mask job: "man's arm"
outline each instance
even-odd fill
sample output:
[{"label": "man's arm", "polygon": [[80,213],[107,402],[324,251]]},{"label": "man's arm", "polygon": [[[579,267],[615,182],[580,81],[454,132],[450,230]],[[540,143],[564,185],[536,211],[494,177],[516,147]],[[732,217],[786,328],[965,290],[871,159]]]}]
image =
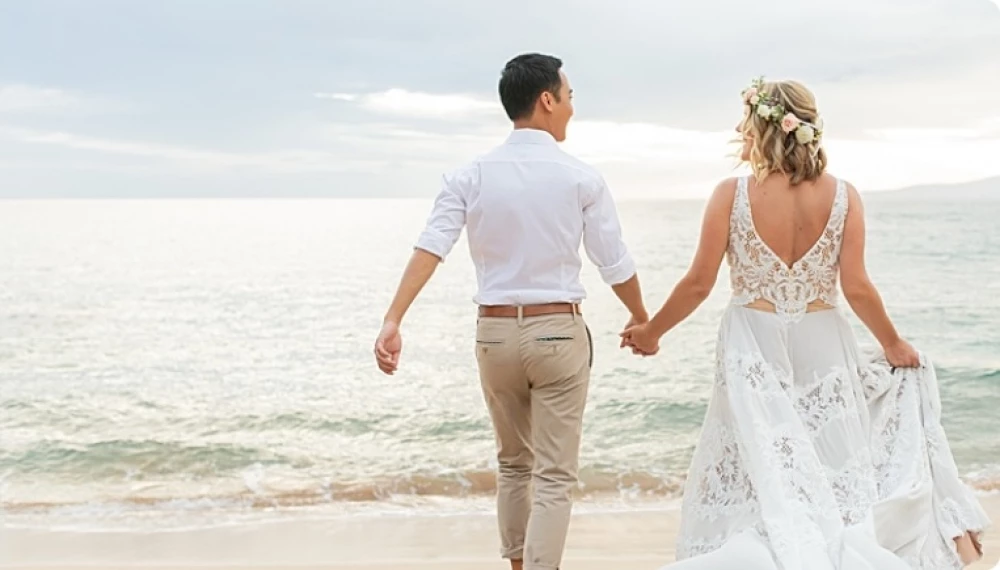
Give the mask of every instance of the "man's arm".
[{"label": "man's arm", "polygon": [[648,321],[648,314],[643,302],[641,287],[637,273],[634,273],[629,279],[624,282],[618,284],[612,285],[612,290],[628,310],[633,320],[636,324]]},{"label": "man's arm", "polygon": [[390,306],[383,319],[383,325],[375,344],[375,353],[378,366],[384,373],[391,374],[398,368],[398,360],[403,346],[399,327],[407,311],[430,279],[439,264],[447,257],[460,235],[466,219],[465,203],[461,180],[455,177],[445,177],[442,189],[436,199],[425,229],[418,239],[413,253],[405,269]]},{"label": "man's arm", "polygon": [[384,317],[384,322],[392,322],[398,325],[418,295],[434,273],[442,258],[424,249],[416,247],[403,273],[390,306]]},{"label": "man's arm", "polygon": [[642,294],[635,264],[624,242],[615,204],[606,185],[602,178],[584,199],[583,212],[584,225],[583,242],[588,257],[597,268],[604,282],[611,286],[616,295],[626,307],[635,322],[646,322],[649,318],[642,299]]}]

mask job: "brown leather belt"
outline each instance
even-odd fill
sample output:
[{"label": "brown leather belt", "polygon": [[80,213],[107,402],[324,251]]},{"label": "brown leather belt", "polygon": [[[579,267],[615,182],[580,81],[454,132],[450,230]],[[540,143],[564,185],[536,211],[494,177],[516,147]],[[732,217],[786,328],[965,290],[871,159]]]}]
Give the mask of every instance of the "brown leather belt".
[{"label": "brown leather belt", "polygon": [[[582,314],[579,304],[569,303],[551,303],[547,304],[525,305],[521,307],[523,317],[539,316],[551,314],[572,313]],[[502,317],[513,318],[518,316],[518,307],[511,305],[500,305],[484,306],[479,306],[479,316],[484,317]]]}]

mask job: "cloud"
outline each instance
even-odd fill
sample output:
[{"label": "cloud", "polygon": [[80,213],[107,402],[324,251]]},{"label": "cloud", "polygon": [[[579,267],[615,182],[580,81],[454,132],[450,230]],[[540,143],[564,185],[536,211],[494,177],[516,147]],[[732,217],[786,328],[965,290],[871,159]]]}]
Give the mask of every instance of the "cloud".
[{"label": "cloud", "polygon": [[121,98],[109,97],[74,89],[66,89],[18,83],[0,84],[0,115],[31,118],[44,117],[65,117],[70,116],[81,117],[97,115],[121,114],[138,110],[136,105]]},{"label": "cloud", "polygon": [[597,163],[620,162],[632,163],[645,161],[714,162],[726,150],[726,145],[736,133],[701,131],[675,128],[658,124],[633,122],[623,123],[608,121],[593,121],[581,120],[573,123],[571,129],[572,137],[568,139],[565,146],[567,150],[585,160]]},{"label": "cloud", "polygon": [[318,98],[326,98],[357,103],[360,108],[375,113],[414,118],[465,118],[476,115],[493,114],[498,113],[498,102],[488,101],[466,94],[436,94],[412,91],[400,88],[392,88],[385,91],[365,94],[348,94],[344,93],[316,94]]},{"label": "cloud", "polygon": [[[565,150],[599,168],[619,198],[703,198],[719,179],[743,173],[734,154],[733,131],[702,131],[655,123],[575,120],[570,124],[567,141],[562,145]],[[991,157],[1000,155],[1000,136],[993,121],[984,121],[982,128],[958,129],[876,129],[859,137],[830,135],[826,140],[833,174],[844,177],[868,192],[937,181],[963,181],[997,175],[997,169]],[[430,125],[422,128],[391,123],[343,123],[324,125],[323,130],[330,143],[340,148],[345,161],[372,161],[391,156],[392,170],[379,174],[389,191],[409,193],[426,187],[425,195],[430,195],[437,176],[479,156],[504,141],[510,127],[502,124]],[[397,176],[410,179],[405,185],[388,183]]]},{"label": "cloud", "polygon": [[902,187],[943,182],[963,182],[996,176],[999,172],[995,165],[995,157],[1000,155],[1000,137],[985,139],[955,138],[949,135],[934,137],[924,133],[919,137],[875,140],[851,139],[833,139],[826,142],[832,172],[854,182],[862,190],[887,190]]},{"label": "cloud", "polygon": [[145,142],[127,141],[93,137],[64,132],[43,132],[19,128],[0,127],[0,137],[31,144],[44,145],[97,153],[157,160],[178,164],[195,169],[208,170],[246,169],[290,173],[319,172],[338,173],[370,170],[382,166],[385,162],[378,159],[344,161],[339,154],[330,151],[286,149],[266,152],[241,153],[182,147]]},{"label": "cloud", "polygon": [[[566,151],[599,168],[613,185],[617,195],[625,197],[698,197],[708,190],[706,181],[731,174],[734,163],[729,142],[733,133],[681,129],[654,123],[575,120],[569,125],[569,136],[563,147]],[[488,152],[507,137],[511,128],[504,120],[463,123],[434,123],[418,126],[404,122],[334,123],[322,127],[326,142],[338,148],[346,161],[370,161],[390,156],[391,169],[377,174],[394,193],[413,195],[425,187],[431,192],[439,175]],[[391,182],[398,173],[409,180],[402,184]]]},{"label": "cloud", "polygon": [[315,93],[314,96],[319,99],[328,99],[340,101],[351,102],[356,101],[359,95],[347,93]]},{"label": "cloud", "polygon": [[799,79],[815,91],[825,120],[834,171],[869,189],[949,181],[1000,173],[992,156],[999,138],[994,95],[1000,88],[1000,14],[988,0],[844,0],[832,3],[773,0],[766,8],[740,0],[681,3],[650,0],[562,3],[381,0],[377,3],[300,3],[278,9],[273,2],[246,3],[236,12],[219,3],[188,4],[67,4],[58,14],[30,2],[16,3],[10,18],[0,19],[0,52],[26,54],[0,61],[0,125],[18,126],[0,133],[1,170],[21,176],[18,192],[43,192],[47,184],[83,194],[106,186],[101,176],[81,177],[66,169],[94,165],[137,173],[121,186],[139,193],[178,180],[193,193],[229,183],[236,193],[248,179],[281,195],[307,178],[326,195],[432,196],[439,175],[502,142],[509,128],[495,91],[503,62],[520,51],[535,50],[562,56],[575,91],[576,113],[565,148],[604,171],[619,196],[702,197],[718,178],[732,174],[730,133],[740,114],[739,92],[753,76]]},{"label": "cloud", "polygon": [[917,127],[901,128],[870,129],[865,132],[871,139],[892,142],[908,143],[921,142],[974,141],[978,139],[993,139],[1000,138],[1000,115],[980,121],[978,125],[962,128],[921,128]]},{"label": "cloud", "polygon": [[81,101],[78,97],[59,89],[33,86],[22,84],[0,85],[0,113],[23,112],[34,112],[48,110],[70,109],[79,106]]}]

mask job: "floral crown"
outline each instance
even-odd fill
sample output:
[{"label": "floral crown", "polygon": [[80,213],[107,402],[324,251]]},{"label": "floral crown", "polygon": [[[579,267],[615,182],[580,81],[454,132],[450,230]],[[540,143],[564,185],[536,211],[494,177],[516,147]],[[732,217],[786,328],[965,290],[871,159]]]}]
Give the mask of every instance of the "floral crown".
[{"label": "floral crown", "polygon": [[815,124],[804,121],[791,112],[786,112],[784,106],[773,97],[763,92],[764,84],[764,77],[759,77],[752,81],[751,86],[742,91],[742,96],[745,104],[760,117],[768,121],[779,125],[785,134],[794,133],[796,141],[801,144],[806,144],[820,141],[823,132],[822,119],[818,118]]}]

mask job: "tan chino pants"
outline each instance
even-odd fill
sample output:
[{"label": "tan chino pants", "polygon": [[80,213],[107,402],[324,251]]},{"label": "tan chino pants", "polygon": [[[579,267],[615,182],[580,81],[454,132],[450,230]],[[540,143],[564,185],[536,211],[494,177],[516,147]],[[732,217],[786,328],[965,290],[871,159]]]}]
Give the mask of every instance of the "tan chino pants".
[{"label": "tan chino pants", "polygon": [[498,461],[497,509],[503,558],[523,559],[525,570],[554,570],[560,565],[569,525],[573,490],[577,483],[579,449],[593,353],[590,333],[581,315],[571,313],[516,318],[480,317],[477,326],[476,353],[484,395],[495,431]]}]

